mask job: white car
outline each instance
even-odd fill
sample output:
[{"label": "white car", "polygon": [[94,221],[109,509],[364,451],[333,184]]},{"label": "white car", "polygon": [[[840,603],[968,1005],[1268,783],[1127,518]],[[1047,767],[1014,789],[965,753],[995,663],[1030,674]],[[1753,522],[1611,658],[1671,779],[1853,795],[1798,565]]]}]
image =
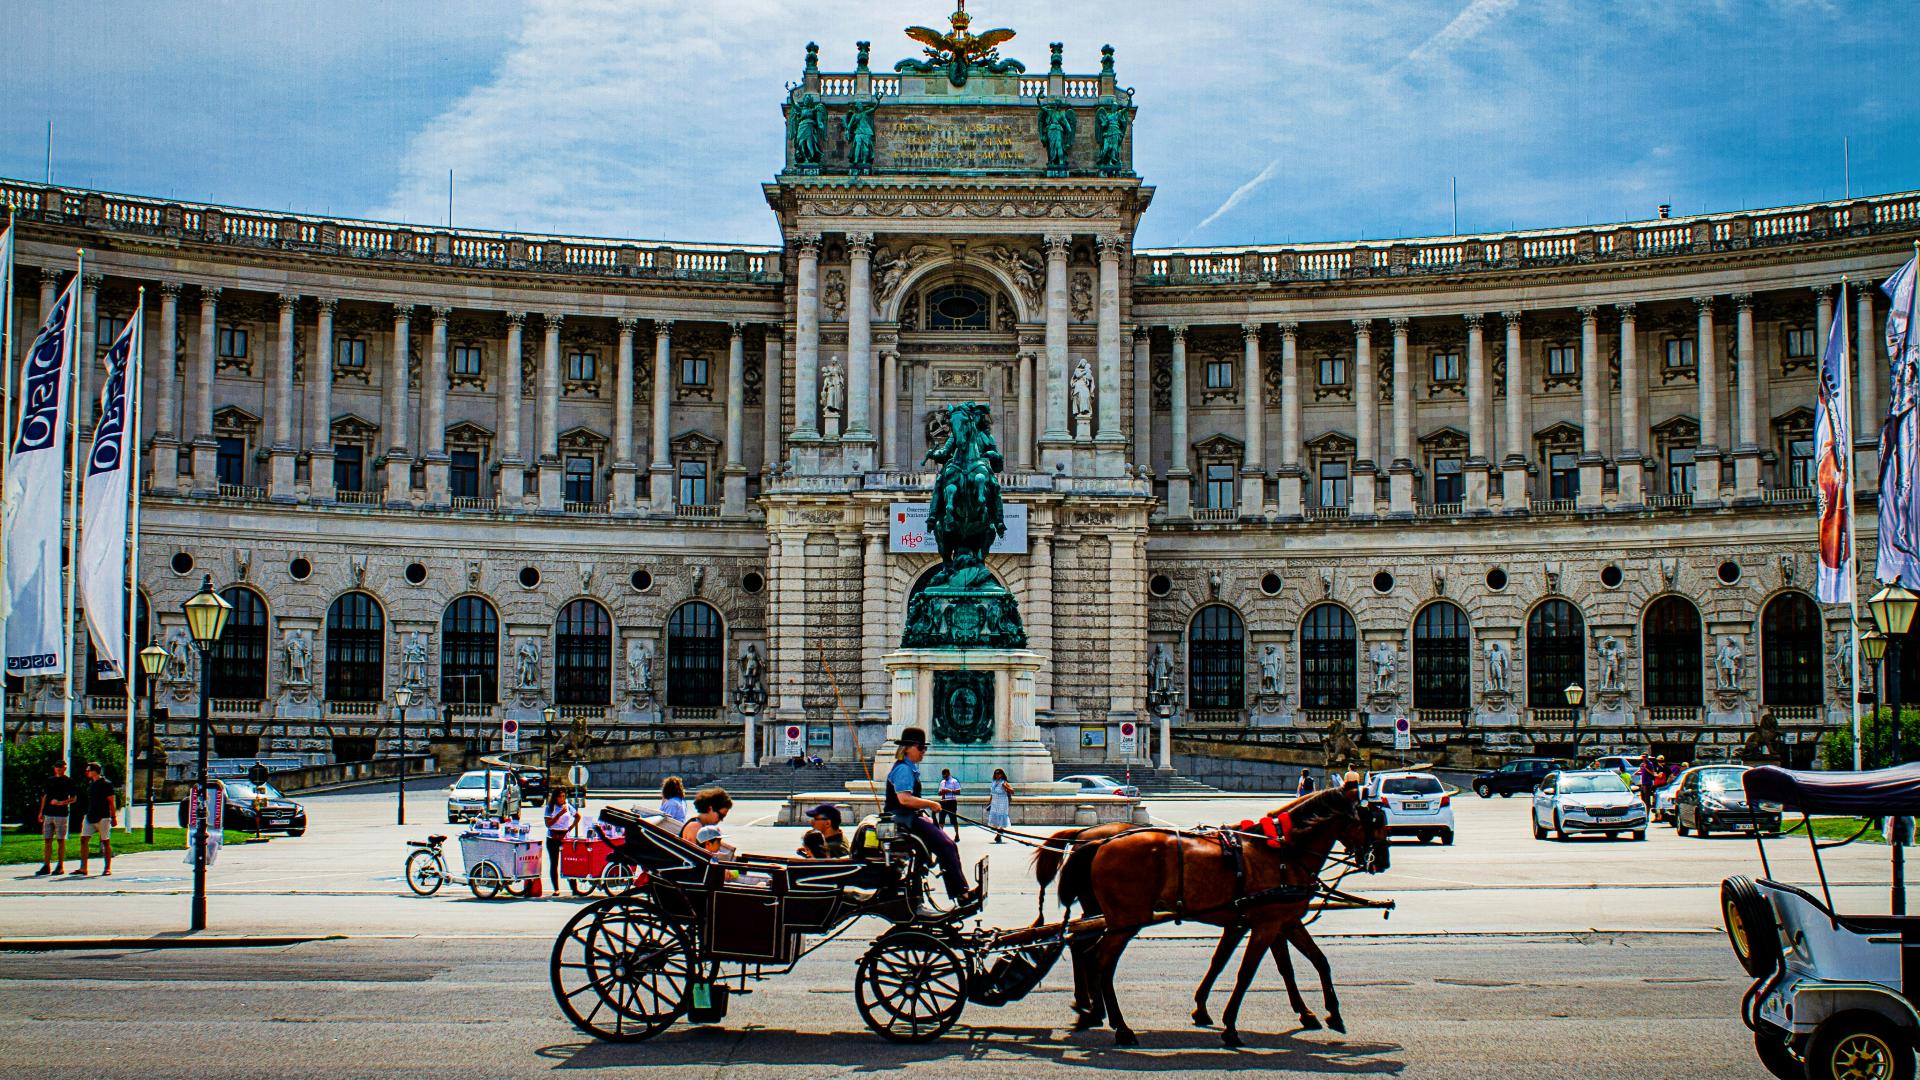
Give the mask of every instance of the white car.
[{"label": "white car", "polygon": [[517,818],[521,808],[519,785],[511,773],[504,770],[474,770],[462,774],[447,791],[447,814],[449,823],[468,821],[496,810],[504,817]]},{"label": "white car", "polygon": [[1438,778],[1423,772],[1391,772],[1373,774],[1365,785],[1368,801],[1376,801],[1386,810],[1389,835],[1411,835],[1422,841],[1435,837],[1444,845],[1452,845],[1455,833],[1451,794]]},{"label": "white car", "polygon": [[1082,794],[1109,795],[1127,797],[1139,797],[1139,790],[1137,786],[1126,784],[1112,777],[1098,774],[1077,774],[1060,778],[1056,782],[1077,784]]},{"label": "white car", "polygon": [[1535,790],[1531,807],[1534,839],[1546,839],[1550,830],[1562,842],[1574,833],[1630,834],[1634,840],[1645,840],[1648,823],[1647,809],[1639,798],[1616,773],[1596,770],[1551,772]]}]

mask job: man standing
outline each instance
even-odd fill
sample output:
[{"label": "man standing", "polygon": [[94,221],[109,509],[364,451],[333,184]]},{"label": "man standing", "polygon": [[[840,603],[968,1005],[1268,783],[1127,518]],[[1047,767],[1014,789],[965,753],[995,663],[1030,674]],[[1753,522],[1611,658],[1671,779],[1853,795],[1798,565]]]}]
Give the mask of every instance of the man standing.
[{"label": "man standing", "polygon": [[[886,777],[885,809],[891,816],[897,828],[917,836],[936,857],[947,892],[956,904],[965,904],[977,898],[966,882],[955,842],[934,822],[919,812],[939,812],[940,804],[922,797],[919,765],[927,750],[927,735],[923,728],[908,727],[899,736],[896,762]],[[934,914],[923,911],[921,915]]]},{"label": "man standing", "polygon": [[89,762],[85,767],[85,785],[84,792],[85,810],[80,839],[80,866],[74,876],[88,876],[89,840],[91,836],[98,835],[104,864],[102,876],[111,876],[111,837],[115,814],[115,786],[104,778],[102,767],[96,762]]},{"label": "man standing", "polygon": [[[67,764],[57,759],[52,766],[53,774],[45,783],[39,809],[43,833],[43,863],[34,876],[65,875],[64,860],[66,843],[69,830],[69,812],[75,799],[74,782],[67,774]],[[58,848],[58,860],[53,869],[48,869],[57,842]]]},{"label": "man standing", "polygon": [[957,810],[959,797],[962,785],[951,773],[950,769],[943,769],[938,787],[939,798],[941,805],[941,815],[936,824],[951,825],[956,842],[960,828]]}]

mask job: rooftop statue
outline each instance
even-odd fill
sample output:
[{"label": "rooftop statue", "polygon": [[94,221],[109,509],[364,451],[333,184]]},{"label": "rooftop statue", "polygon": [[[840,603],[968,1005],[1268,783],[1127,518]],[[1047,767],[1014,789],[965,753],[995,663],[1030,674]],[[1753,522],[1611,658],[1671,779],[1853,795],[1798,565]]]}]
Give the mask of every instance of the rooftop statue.
[{"label": "rooftop statue", "polygon": [[926,585],[910,596],[904,643],[909,648],[946,647],[1025,648],[1026,639],[1014,598],[994,577],[984,561],[994,542],[1006,533],[998,474],[1005,464],[991,433],[989,409],[983,402],[966,402],[947,409],[950,431],[944,443],[927,454],[927,459],[939,463],[926,523],[943,560]]},{"label": "rooftop statue", "polygon": [[964,0],[957,0],[958,8],[950,17],[951,32],[945,33],[923,26],[910,26],[904,31],[909,37],[925,45],[926,60],[906,59],[896,64],[895,71],[926,75],[945,68],[953,87],[964,86],[973,68],[977,67],[989,74],[1000,75],[1024,73],[1025,67],[1018,60],[999,58],[998,46],[1012,39],[1016,33],[1009,29],[992,29],[976,36],[968,31],[971,19],[964,9]]}]

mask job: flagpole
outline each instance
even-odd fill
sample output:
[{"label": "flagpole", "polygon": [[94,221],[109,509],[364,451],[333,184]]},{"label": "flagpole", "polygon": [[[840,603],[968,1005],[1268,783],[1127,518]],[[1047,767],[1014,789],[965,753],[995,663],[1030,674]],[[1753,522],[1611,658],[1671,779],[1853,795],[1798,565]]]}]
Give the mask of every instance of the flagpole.
[{"label": "flagpole", "polygon": [[[15,215],[9,203],[5,253],[0,255],[0,324],[0,397],[5,401],[0,407],[0,483],[11,474],[14,355],[13,350],[13,297],[14,291]],[[4,829],[4,799],[6,695],[3,678],[0,675],[0,836]],[[0,612],[0,658],[6,655],[6,616]],[[5,582],[5,550],[4,533],[0,531],[0,584]],[[4,507],[4,499],[0,499],[0,507]]]},{"label": "flagpole", "polygon": [[[1853,449],[1851,445],[1845,448],[1849,482],[1846,486],[1846,532],[1850,548],[1847,563],[1849,570],[1848,590],[1850,609],[1850,643],[1849,656],[1850,670],[1853,764],[1854,771],[1862,770],[1862,725],[1860,703],[1858,580],[1858,540],[1855,530],[1855,482]],[[1849,279],[1843,275],[1841,285],[1840,323],[1842,364],[1852,357],[1847,303]],[[1845,404],[1848,414],[1847,434],[1850,443],[1855,440],[1855,392],[1849,379]]]},{"label": "flagpole", "polygon": [[127,797],[121,801],[124,829],[133,829],[134,765],[135,761],[136,673],[141,671],[135,651],[138,615],[138,592],[140,487],[141,407],[144,349],[144,288],[139,288],[135,314],[129,375],[132,381],[125,390],[129,403],[128,425],[122,436],[122,467],[127,469],[129,498],[126,580],[126,639],[122,667],[123,685],[125,689],[125,731],[126,753],[124,777]]},{"label": "flagpole", "polygon": [[[68,655],[64,667],[62,760],[68,762],[72,772],[73,706],[73,674],[79,660],[74,648],[74,612],[79,563],[78,537],[79,443],[80,410],[87,404],[77,400],[79,363],[90,363],[92,358],[79,356],[80,295],[76,294],[74,307],[68,318],[74,333],[68,344],[76,359],[65,374],[68,384],[70,409],[69,440],[68,500],[66,525],[67,555],[65,604],[63,610],[64,649]],[[76,280],[84,290],[84,249],[76,249]]]}]

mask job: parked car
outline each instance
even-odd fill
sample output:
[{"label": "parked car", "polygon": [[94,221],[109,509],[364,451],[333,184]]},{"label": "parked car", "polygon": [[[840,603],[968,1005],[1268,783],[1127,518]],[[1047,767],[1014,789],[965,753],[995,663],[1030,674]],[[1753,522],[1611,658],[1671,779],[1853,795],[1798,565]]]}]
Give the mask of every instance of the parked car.
[{"label": "parked car", "polygon": [[461,775],[447,791],[447,811],[449,823],[460,823],[496,810],[503,816],[517,819],[522,803],[518,781],[510,782],[510,775],[505,769],[467,771]]},{"label": "parked car", "polygon": [[1596,758],[1587,768],[1594,770],[1624,773],[1631,777],[1636,775],[1644,755],[1635,753],[1608,755]]},{"label": "parked car", "polygon": [[1683,780],[1694,769],[1687,769],[1677,774],[1656,790],[1653,808],[1653,817],[1655,821],[1672,824],[1674,820],[1674,807],[1675,797]]},{"label": "parked car", "polygon": [[1444,845],[1452,845],[1454,837],[1454,819],[1450,793],[1438,778],[1423,772],[1385,772],[1372,775],[1366,785],[1367,798],[1380,803],[1386,811],[1389,835],[1412,835],[1421,841],[1436,838]]},{"label": "parked car", "polygon": [[514,777],[518,785],[522,804],[537,804],[544,801],[549,789],[548,776],[545,769],[535,766],[515,766],[513,770]]},{"label": "parked car", "polygon": [[1645,840],[1648,819],[1646,807],[1616,772],[1602,770],[1565,770],[1549,774],[1534,791],[1532,811],[1533,836],[1545,840],[1550,830],[1562,842],[1574,833],[1630,834],[1634,840]]},{"label": "parked car", "polygon": [[[227,803],[223,819],[225,829],[247,832],[268,833],[283,833],[291,837],[302,836],[308,827],[307,813],[303,805],[289,799],[269,782],[257,786],[246,778],[217,781],[224,789]],[[188,798],[182,798],[178,805],[179,825],[184,828],[188,823]],[[256,823],[256,795],[264,796],[264,802],[258,805],[259,815]]]},{"label": "parked car", "polygon": [[1674,801],[1674,816],[1676,831],[1683,836],[1694,830],[1700,837],[1707,837],[1716,829],[1777,834],[1782,827],[1781,808],[1749,803],[1743,789],[1742,777],[1749,769],[1744,766],[1725,765],[1693,768],[1684,774]]},{"label": "parked car", "polygon": [[1474,792],[1482,798],[1490,798],[1496,794],[1507,798],[1516,793],[1532,791],[1546,775],[1554,771],[1558,766],[1554,760],[1545,758],[1523,758],[1506,763],[1499,768],[1476,777],[1471,785]]},{"label": "parked car", "polygon": [[1140,793],[1137,786],[1123,783],[1119,780],[1110,776],[1095,774],[1077,774],[1059,778],[1056,782],[1077,784],[1082,794],[1096,794],[1129,797],[1138,797]]}]

